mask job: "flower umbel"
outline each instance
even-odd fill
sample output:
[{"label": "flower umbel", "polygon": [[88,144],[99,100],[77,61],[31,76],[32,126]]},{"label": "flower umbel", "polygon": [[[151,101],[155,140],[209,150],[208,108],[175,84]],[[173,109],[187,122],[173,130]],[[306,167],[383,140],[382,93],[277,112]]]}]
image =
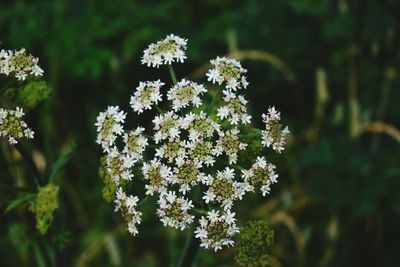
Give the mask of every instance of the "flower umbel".
[{"label": "flower umbel", "polygon": [[141,62],[142,64],[146,64],[148,67],[152,66],[157,68],[161,65],[170,65],[174,62],[179,62],[183,63],[186,58],[185,52],[187,45],[187,40],[179,37],[173,34],[170,34],[164,39],[156,43],[150,44],[148,48],[144,50],[144,53]]},{"label": "flower umbel", "polygon": [[39,63],[39,59],[27,54],[25,49],[21,49],[17,51],[7,50],[0,50],[0,73],[7,75],[13,75],[19,80],[25,80],[29,75],[36,76],[43,76],[43,71],[38,64]]},{"label": "flower umbel", "polygon": [[280,153],[284,150],[284,146],[286,143],[286,139],[289,132],[288,127],[283,128],[282,124],[280,122],[280,112],[275,109],[275,107],[269,107],[267,115],[263,114],[262,113],[263,121],[265,124],[265,130],[262,131],[262,144],[268,147],[272,146],[273,150]]},{"label": "flower umbel", "polygon": [[[247,73],[239,61],[224,57],[211,60],[212,68],[207,72],[208,81],[220,85],[213,88],[222,92],[209,92],[204,85],[185,79],[178,81],[171,62],[183,62],[186,58],[185,54],[187,41],[174,35],[168,35],[165,39],[150,45],[144,52],[141,63],[154,67],[167,64],[173,85],[166,93],[166,97],[162,97],[160,90],[164,84],[161,80],[140,82],[130,101],[131,107],[138,115],[155,107],[158,115],[146,114],[146,121],[149,115],[154,127],[136,127],[131,131],[122,129],[127,115],[116,106],[112,106],[98,116],[96,124],[98,133],[97,142],[102,147],[106,160],[101,173],[108,187],[107,193],[114,193],[115,197],[106,197],[115,200],[115,210],[121,212],[128,224],[128,229],[133,235],[137,234],[137,226],[141,221],[141,213],[137,211],[138,197],[128,195],[128,190],[134,190],[140,194],[147,195],[146,199],[156,199],[157,215],[164,226],[182,230],[190,228],[191,224],[196,223],[195,238],[199,238],[202,247],[216,251],[234,244],[234,236],[239,230],[233,210],[236,202],[242,199],[244,195],[259,188],[264,196],[269,195],[271,185],[278,181],[275,166],[267,162],[261,153],[269,147],[278,152],[282,151],[286,141],[287,127],[283,129],[280,123],[280,115],[273,107],[263,118],[266,125],[265,130],[261,131],[252,127],[245,94],[238,94],[239,89],[245,89],[248,85],[245,74]],[[144,183],[145,191],[137,190],[130,184],[137,181]],[[151,124],[149,119],[145,124]]]},{"label": "flower umbel", "polygon": [[17,107],[16,110],[9,110],[0,108],[0,137],[6,138],[11,145],[18,143],[18,139],[25,138],[32,139],[34,134],[34,133],[27,125],[22,119],[25,114],[21,108]]}]

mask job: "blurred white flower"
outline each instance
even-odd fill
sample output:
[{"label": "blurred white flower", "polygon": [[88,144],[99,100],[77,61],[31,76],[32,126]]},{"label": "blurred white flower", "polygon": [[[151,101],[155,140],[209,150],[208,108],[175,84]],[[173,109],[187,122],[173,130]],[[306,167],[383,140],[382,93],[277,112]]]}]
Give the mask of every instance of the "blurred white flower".
[{"label": "blurred white flower", "polygon": [[11,110],[0,108],[0,137],[6,138],[11,145],[18,143],[18,139],[24,138],[33,139],[34,133],[22,119],[25,114],[22,108],[17,107],[15,110]]}]

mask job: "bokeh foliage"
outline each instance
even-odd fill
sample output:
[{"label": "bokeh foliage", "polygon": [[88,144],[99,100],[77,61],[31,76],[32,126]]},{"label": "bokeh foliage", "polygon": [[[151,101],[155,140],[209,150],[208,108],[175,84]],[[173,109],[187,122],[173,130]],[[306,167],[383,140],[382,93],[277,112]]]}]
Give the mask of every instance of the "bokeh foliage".
[{"label": "bokeh foliage", "polygon": [[[140,65],[139,59],[145,46],[172,32],[189,39],[188,62],[184,68],[177,66],[178,75],[205,80],[200,66],[213,57],[229,53],[240,58],[249,70],[250,86],[246,93],[250,101],[255,124],[262,125],[260,116],[271,104],[280,109],[292,133],[287,151],[280,157],[271,155],[270,159],[279,163],[280,181],[268,198],[254,196],[245,198],[236,208],[241,226],[249,219],[265,219],[276,234],[268,261],[273,266],[398,266],[400,205],[400,145],[391,126],[400,127],[399,83],[400,48],[400,0],[328,0],[318,1],[306,0],[186,1],[182,0],[142,1],[17,0],[0,2],[0,24],[1,48],[16,49],[23,47],[39,58],[52,93],[39,84],[34,85],[39,95],[45,94],[51,98],[43,103],[27,102],[27,107],[34,107],[27,119],[36,133],[32,148],[38,162],[45,166],[54,163],[64,151],[59,151],[60,145],[76,140],[77,147],[72,160],[58,176],[59,194],[59,209],[55,212],[53,224],[46,236],[41,236],[35,229],[34,216],[24,204],[14,212],[1,215],[0,266],[164,266],[166,261],[175,266],[185,242],[185,237],[172,230],[166,232],[152,214],[152,205],[146,206],[140,236],[133,238],[125,231],[122,219],[113,213],[113,207],[102,198],[103,183],[98,175],[100,151],[95,144],[94,117],[108,105],[120,105],[128,111],[127,100],[140,80],[169,77],[166,70],[153,70]],[[233,266],[236,248],[219,253],[202,251],[198,256],[198,266]],[[10,167],[2,156],[0,160],[0,183],[20,185],[20,176],[28,176],[21,161]],[[22,193],[1,187],[0,206],[1,211]],[[20,94],[10,93],[17,103],[24,100],[25,87]],[[129,117],[130,126],[135,125],[138,117]],[[36,151],[37,147],[44,148],[42,154]]]}]

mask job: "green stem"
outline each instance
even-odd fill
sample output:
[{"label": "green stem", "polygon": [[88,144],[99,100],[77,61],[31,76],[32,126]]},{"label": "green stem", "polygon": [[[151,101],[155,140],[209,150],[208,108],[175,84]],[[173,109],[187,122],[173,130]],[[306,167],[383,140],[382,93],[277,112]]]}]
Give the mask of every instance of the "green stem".
[{"label": "green stem", "polygon": [[192,233],[190,238],[188,240],[185,247],[184,253],[182,256],[178,266],[181,267],[188,267],[192,266],[194,262],[198,251],[200,246],[199,239],[195,237],[195,233]]},{"label": "green stem", "polygon": [[172,65],[168,65],[168,69],[173,83],[174,85],[178,82],[177,81],[174,69]]},{"label": "green stem", "polygon": [[27,151],[22,144],[18,143],[14,145],[14,146],[21,155],[28,167],[34,176],[34,179],[36,186],[40,187],[40,183],[38,182],[42,182],[44,181],[36,165],[31,157]]},{"label": "green stem", "polygon": [[155,107],[158,113],[163,114],[164,114],[163,110],[158,106],[156,105]]}]

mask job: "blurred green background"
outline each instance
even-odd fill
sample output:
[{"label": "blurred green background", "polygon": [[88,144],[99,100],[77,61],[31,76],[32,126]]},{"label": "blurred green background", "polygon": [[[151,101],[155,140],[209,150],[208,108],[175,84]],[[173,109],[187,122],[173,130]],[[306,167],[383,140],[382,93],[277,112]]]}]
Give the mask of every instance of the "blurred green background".
[{"label": "blurred green background", "polygon": [[[100,149],[95,143],[96,131],[94,125],[97,114],[109,105],[119,105],[128,112],[128,99],[140,80],[159,78],[169,80],[167,69],[151,69],[140,65],[140,58],[147,45],[173,33],[189,39],[187,63],[175,66],[179,77],[185,76],[205,81],[201,65],[219,55],[237,55],[248,70],[250,85],[246,92],[255,125],[261,127],[261,115],[272,104],[278,108],[291,131],[288,147],[276,160],[280,181],[266,199],[255,195],[247,197],[236,208],[241,226],[249,219],[266,219],[275,231],[275,245],[271,248],[270,266],[399,266],[398,253],[400,249],[400,132],[395,129],[400,127],[400,1],[394,0],[269,0],[248,0],[238,1],[216,0],[188,1],[181,0],[117,1],[95,0],[4,1],[0,2],[0,48],[9,49],[25,48],[40,59],[40,64],[45,71],[44,78],[53,89],[52,97],[29,113],[27,120],[36,133],[32,146],[36,159],[44,165],[54,162],[71,141],[77,144],[71,160],[56,179],[60,187],[59,206],[49,234],[43,237],[35,229],[34,216],[23,206],[16,211],[0,216],[0,266],[168,266],[176,264],[185,242],[185,234],[163,228],[154,215],[154,206],[147,206],[138,237],[131,237],[125,229],[124,221],[102,197],[102,182],[98,175]],[[235,248],[216,253],[200,250],[197,266],[234,266]],[[1,184],[17,184],[12,171],[0,157]],[[19,194],[2,186],[0,196],[0,212]]]}]

